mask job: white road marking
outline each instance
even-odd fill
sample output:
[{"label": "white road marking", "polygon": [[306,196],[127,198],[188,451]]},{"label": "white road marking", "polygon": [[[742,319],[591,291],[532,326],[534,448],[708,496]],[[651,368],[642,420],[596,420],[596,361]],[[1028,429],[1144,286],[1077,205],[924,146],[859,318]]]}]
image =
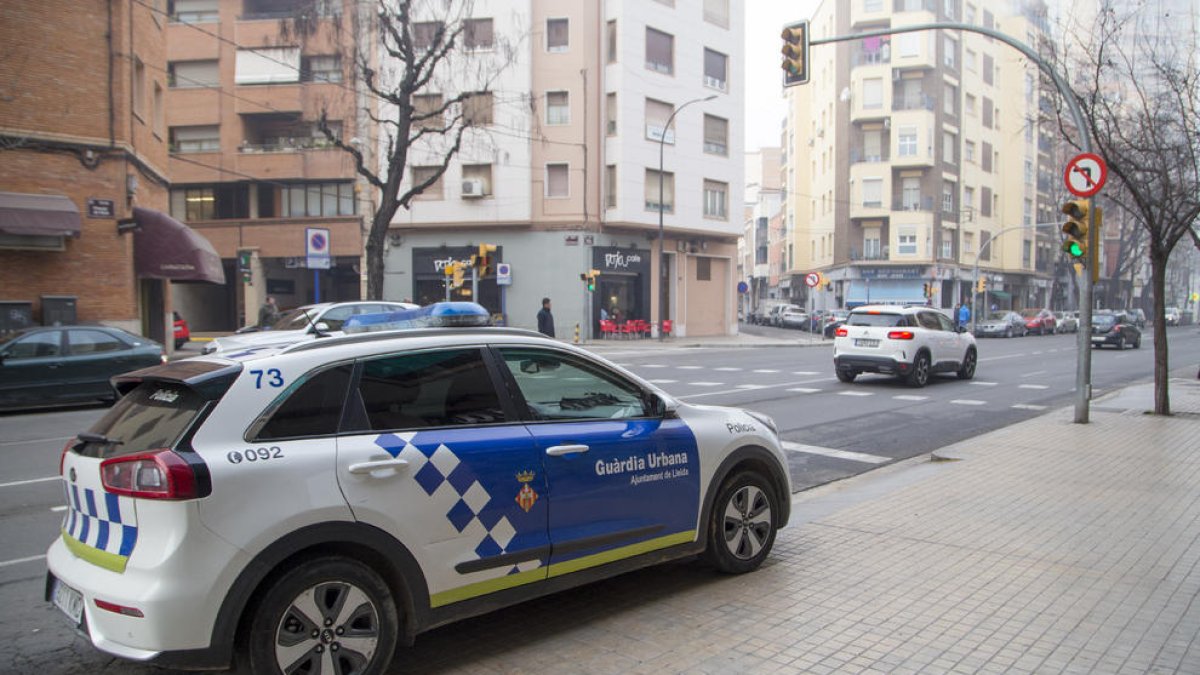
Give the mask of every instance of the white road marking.
[{"label": "white road marking", "polygon": [[676,366],[677,369],[688,370],[697,370],[702,369],[702,366],[688,365],[681,366]]},{"label": "white road marking", "polygon": [[51,512],[62,512],[66,510],[68,506],[64,505],[49,508]]},{"label": "white road marking", "polygon": [[4,483],[0,483],[0,488],[20,486],[45,482],[61,480],[61,476],[51,476],[49,477],[40,478]]},{"label": "white road marking", "polygon": [[839,392],[838,395],[844,396],[865,397],[874,395],[873,392],[846,391],[845,391],[843,392]]},{"label": "white road marking", "polygon": [[770,369],[757,369],[752,371],[755,373],[772,374],[780,372],[778,370]]},{"label": "white road marking", "polygon": [[669,379],[651,379],[647,381],[653,384],[672,384],[677,382],[677,380]]},{"label": "white road marking", "polygon": [[753,390],[766,388],[768,385],[746,384],[736,385],[738,389]]},{"label": "white road marking", "polygon": [[783,440],[782,445],[786,450],[830,457],[872,464],[879,464],[891,461],[893,459],[888,457],[822,447],[802,444]]},{"label": "white road marking", "polygon": [[791,374],[805,376],[817,375],[820,374],[816,371],[795,371]]},{"label": "white road marking", "polygon": [[970,384],[978,386],[995,386],[999,383],[990,381],[972,381]]},{"label": "white road marking", "polygon": [[741,371],[742,369],[738,367],[720,367],[713,369],[717,371],[728,372],[732,372]]},{"label": "white road marking", "polygon": [[789,392],[804,393],[817,393],[821,391],[821,389],[815,388],[789,388],[785,390]]},{"label": "white road marking", "polygon": [[1032,404],[1015,404],[1010,407],[1017,409],[1037,411],[1044,410],[1048,407],[1047,406]]},{"label": "white road marking", "polygon": [[60,441],[69,440],[76,437],[72,436],[70,437],[60,437],[11,441],[0,442],[0,447],[12,445],[33,444],[45,442]]},{"label": "white road marking", "polygon": [[949,402],[953,404],[973,406],[978,406],[985,405],[986,401],[967,399],[956,399]]},{"label": "white road marking", "polygon": [[915,401],[921,401],[926,400],[930,398],[929,396],[917,395],[897,395],[892,398],[896,400]]},{"label": "white road marking", "polygon": [[669,366],[661,364],[645,364],[637,367],[644,368],[665,368]]},{"label": "white road marking", "polygon": [[19,564],[43,560],[47,557],[43,554],[41,555],[33,556],[0,562],[0,568],[6,567]]},{"label": "white road marking", "polygon": [[1022,384],[1017,388],[1023,389],[1044,390],[1049,388],[1049,385],[1027,384]]},{"label": "white road marking", "polygon": [[1037,350],[1039,351],[1033,351],[1032,354],[1035,355],[1039,355],[1043,354],[1043,351]]},{"label": "white road marking", "polygon": [[[779,383],[763,386],[764,389],[785,388],[798,385],[810,384],[833,381],[833,377],[819,379]],[[675,397],[684,400],[694,398],[728,394],[741,393],[745,391],[741,389],[729,389],[700,393],[683,395]]]},{"label": "white road marking", "polygon": [[700,382],[694,382],[686,383],[692,386],[705,387],[718,386],[722,385],[722,382],[714,382],[702,381]]}]

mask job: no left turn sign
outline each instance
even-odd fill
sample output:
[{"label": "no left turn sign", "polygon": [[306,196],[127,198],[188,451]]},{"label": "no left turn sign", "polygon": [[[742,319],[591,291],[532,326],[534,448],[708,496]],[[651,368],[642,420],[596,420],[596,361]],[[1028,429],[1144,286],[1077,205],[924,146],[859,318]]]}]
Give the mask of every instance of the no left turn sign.
[{"label": "no left turn sign", "polygon": [[1064,177],[1067,189],[1076,196],[1083,197],[1090,197],[1097,194],[1107,179],[1107,168],[1103,159],[1094,153],[1084,153],[1075,157],[1067,163]]},{"label": "no left turn sign", "polygon": [[819,285],[820,281],[820,277],[819,273],[813,272],[807,274],[805,278],[805,282],[808,287],[813,288]]}]

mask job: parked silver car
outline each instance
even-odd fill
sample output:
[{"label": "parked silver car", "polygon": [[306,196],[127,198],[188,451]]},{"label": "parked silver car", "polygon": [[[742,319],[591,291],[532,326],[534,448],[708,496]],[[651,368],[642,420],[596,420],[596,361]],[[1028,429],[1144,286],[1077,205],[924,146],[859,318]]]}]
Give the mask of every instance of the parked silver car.
[{"label": "parked silver car", "polygon": [[1020,337],[1025,335],[1027,331],[1024,318],[1015,312],[1009,311],[993,311],[987,315],[986,319],[980,321],[974,334],[978,337]]},{"label": "parked silver car", "polygon": [[1078,312],[1059,311],[1054,313],[1057,321],[1056,328],[1056,333],[1077,333],[1079,329]]}]

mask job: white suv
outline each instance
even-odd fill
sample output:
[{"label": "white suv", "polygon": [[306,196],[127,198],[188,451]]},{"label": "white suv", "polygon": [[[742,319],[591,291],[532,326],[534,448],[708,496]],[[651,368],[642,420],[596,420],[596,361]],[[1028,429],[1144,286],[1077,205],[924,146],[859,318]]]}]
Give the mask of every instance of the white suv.
[{"label": "white suv", "polygon": [[738,409],[687,405],[595,355],[527,331],[495,328],[436,328],[349,335],[220,357],[201,356],[131,373],[114,380],[123,397],[101,421],[65,446],[60,465],[68,506],[60,535],[49,549],[46,594],[99,649],[124,658],[207,670],[238,664],[249,672],[378,673],[385,671],[398,643],[445,623],[668,559],[702,554],[724,573],[749,572],[762,563],[789,517],[791,484],[776,429],[769,417]]},{"label": "white suv", "polygon": [[890,374],[904,378],[910,386],[924,387],[932,373],[952,372],[962,379],[971,379],[975,373],[977,362],[976,339],[964,328],[959,328],[945,315],[930,307],[877,305],[859,307],[851,311],[844,325],[837,329],[834,344],[834,364],[837,377],[844,382],[853,382],[857,375],[864,372]]},{"label": "white suv", "polygon": [[203,355],[264,347],[279,347],[315,338],[341,335],[343,324],[352,317],[364,315],[415,309],[418,305],[409,303],[378,301],[351,301],[334,303],[322,303],[295,308],[282,315],[274,324],[264,330],[253,330],[215,339],[207,343],[202,349]]}]

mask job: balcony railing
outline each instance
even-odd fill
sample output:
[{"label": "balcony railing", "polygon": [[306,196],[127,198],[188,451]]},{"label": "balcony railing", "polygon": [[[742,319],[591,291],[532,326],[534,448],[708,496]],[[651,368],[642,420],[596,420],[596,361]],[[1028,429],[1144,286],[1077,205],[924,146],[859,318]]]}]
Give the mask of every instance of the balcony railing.
[{"label": "balcony railing", "polygon": [[915,199],[898,198],[893,201],[893,211],[933,211],[933,207],[934,201],[932,196],[920,196],[919,199]]},{"label": "balcony railing", "polygon": [[868,154],[864,150],[856,148],[851,148],[850,159],[851,163],[878,163],[890,161],[887,152],[879,153],[872,153]]},{"label": "balcony railing", "polygon": [[925,94],[920,94],[913,96],[903,96],[895,98],[893,102],[893,110],[897,111],[910,110],[935,110],[936,102],[932,97]]},{"label": "balcony railing", "polygon": [[880,249],[872,249],[864,251],[852,247],[849,253],[849,259],[852,261],[882,261],[889,260],[889,246],[884,246]]},{"label": "balcony railing", "polygon": [[890,49],[884,50],[882,49],[874,51],[858,51],[852,54],[851,59],[851,67],[863,65],[872,65],[887,64],[891,62],[890,55]]},{"label": "balcony railing", "polygon": [[328,149],[336,146],[326,138],[313,138],[297,138],[279,139],[265,143],[255,143],[243,142],[238,148],[238,152],[247,154],[260,153],[278,153],[295,152],[316,149]]}]

